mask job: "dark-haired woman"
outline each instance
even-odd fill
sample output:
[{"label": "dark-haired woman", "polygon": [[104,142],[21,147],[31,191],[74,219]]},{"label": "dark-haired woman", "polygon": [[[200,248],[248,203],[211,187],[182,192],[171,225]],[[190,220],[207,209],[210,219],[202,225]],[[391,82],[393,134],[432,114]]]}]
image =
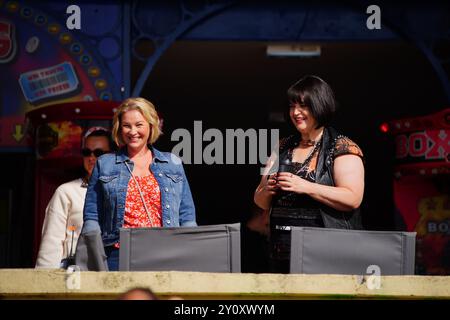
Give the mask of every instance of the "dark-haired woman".
[{"label": "dark-haired woman", "polygon": [[[290,226],[303,226],[348,229],[362,229],[359,211],[359,207],[362,201],[364,190],[364,171],[362,150],[353,141],[338,132],[329,125],[336,108],[336,102],[332,91],[328,84],[317,76],[305,76],[289,88],[288,93],[290,118],[298,133],[280,140],[278,155],[274,154],[269,161],[266,172],[255,192],[254,202],[263,209],[270,210],[270,255],[272,272],[289,273],[290,255]],[[288,169],[279,170],[277,164],[288,164]]]}]

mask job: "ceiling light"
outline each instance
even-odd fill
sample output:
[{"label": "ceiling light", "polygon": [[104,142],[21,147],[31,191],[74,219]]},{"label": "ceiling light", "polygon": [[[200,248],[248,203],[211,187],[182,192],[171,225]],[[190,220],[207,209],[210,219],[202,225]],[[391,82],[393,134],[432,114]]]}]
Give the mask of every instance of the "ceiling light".
[{"label": "ceiling light", "polygon": [[269,44],[266,51],[267,56],[278,57],[316,57],[321,55],[321,47],[318,45],[296,44]]}]

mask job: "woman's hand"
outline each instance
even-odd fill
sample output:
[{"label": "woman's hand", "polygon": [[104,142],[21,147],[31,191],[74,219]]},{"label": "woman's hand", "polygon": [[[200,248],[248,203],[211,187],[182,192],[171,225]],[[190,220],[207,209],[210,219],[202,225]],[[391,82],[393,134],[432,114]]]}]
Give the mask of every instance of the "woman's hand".
[{"label": "woman's hand", "polygon": [[254,200],[257,205],[261,208],[267,210],[270,208],[272,198],[276,193],[279,188],[277,185],[276,174],[262,176],[261,181],[256,190],[254,196]]},{"label": "woman's hand", "polygon": [[278,181],[277,185],[281,190],[290,192],[294,192],[298,194],[308,193],[311,185],[312,183],[294,174],[287,172],[280,172],[277,177]]},{"label": "woman's hand", "polygon": [[263,186],[263,191],[273,196],[277,191],[279,188],[279,186],[277,186],[277,179],[276,174],[273,174],[268,176],[266,182]]}]

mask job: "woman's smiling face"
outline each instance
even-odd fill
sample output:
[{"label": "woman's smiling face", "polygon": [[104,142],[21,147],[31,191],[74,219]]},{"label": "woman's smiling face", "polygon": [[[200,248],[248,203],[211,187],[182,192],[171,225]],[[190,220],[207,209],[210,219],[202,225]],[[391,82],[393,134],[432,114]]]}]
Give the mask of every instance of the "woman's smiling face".
[{"label": "woman's smiling face", "polygon": [[150,133],[150,124],[146,120],[139,110],[130,110],[123,113],[121,119],[121,130],[122,138],[123,142],[127,145],[127,147],[135,150],[139,150],[148,144]]},{"label": "woman's smiling face", "polygon": [[317,122],[314,118],[308,106],[301,104],[297,102],[290,105],[290,110],[289,112],[291,120],[298,131],[301,132],[309,131],[316,128]]}]

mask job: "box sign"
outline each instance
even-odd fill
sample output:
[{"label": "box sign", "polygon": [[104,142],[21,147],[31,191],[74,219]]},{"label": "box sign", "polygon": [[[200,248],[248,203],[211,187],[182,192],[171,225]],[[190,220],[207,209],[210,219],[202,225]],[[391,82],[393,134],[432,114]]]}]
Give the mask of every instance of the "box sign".
[{"label": "box sign", "polygon": [[450,145],[450,130],[446,129],[442,129],[440,130],[427,130],[399,135],[395,137],[396,151],[396,159],[399,163],[403,163],[429,161],[440,161],[449,162]]}]

